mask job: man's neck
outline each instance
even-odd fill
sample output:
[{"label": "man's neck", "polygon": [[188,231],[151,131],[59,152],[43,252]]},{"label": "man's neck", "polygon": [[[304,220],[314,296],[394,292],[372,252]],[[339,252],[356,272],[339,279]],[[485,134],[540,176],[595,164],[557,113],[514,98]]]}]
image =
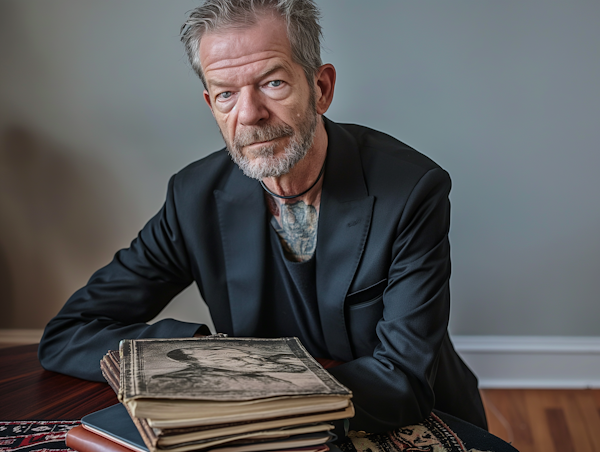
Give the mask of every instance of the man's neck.
[{"label": "man's neck", "polygon": [[[274,193],[283,196],[291,196],[301,193],[311,187],[318,178],[325,161],[328,143],[328,137],[322,119],[320,119],[316,129],[313,144],[304,158],[295,165],[289,173],[279,177],[274,177],[264,178],[263,182],[268,189]],[[309,205],[318,205],[320,198],[321,179],[317,184],[304,195],[284,202],[295,202],[302,201]]]},{"label": "man's neck", "polygon": [[328,139],[322,119],[318,123],[312,147],[304,158],[286,175],[276,178],[264,178],[263,182],[269,190],[279,195],[286,196],[295,195],[309,189],[306,194],[292,199],[281,199],[265,193],[269,209],[272,215],[272,224],[278,234],[286,256],[289,260],[302,262],[311,258],[316,248],[317,229],[323,180],[323,176],[319,177],[325,161],[327,151]]}]

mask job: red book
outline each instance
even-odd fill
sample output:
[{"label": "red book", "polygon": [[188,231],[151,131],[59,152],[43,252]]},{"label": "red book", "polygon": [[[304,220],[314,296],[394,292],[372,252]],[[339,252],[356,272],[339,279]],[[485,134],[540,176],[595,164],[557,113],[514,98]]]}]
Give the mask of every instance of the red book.
[{"label": "red book", "polygon": [[147,450],[135,448],[124,443],[121,444],[91,431],[80,425],[71,429],[66,436],[66,446],[79,452],[147,452]]}]

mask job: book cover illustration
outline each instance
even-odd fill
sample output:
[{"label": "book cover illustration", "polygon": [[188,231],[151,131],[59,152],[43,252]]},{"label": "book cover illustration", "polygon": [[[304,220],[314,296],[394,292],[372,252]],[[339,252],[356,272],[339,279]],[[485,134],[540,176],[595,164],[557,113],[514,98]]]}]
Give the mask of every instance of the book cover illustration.
[{"label": "book cover illustration", "polygon": [[155,339],[123,340],[120,349],[122,367],[120,397],[125,401],[137,398],[156,398],[216,401],[239,401],[281,397],[332,395],[347,397],[351,394],[349,390],[335,380],[312,358],[296,338],[259,339],[253,338],[191,338],[187,339]]}]

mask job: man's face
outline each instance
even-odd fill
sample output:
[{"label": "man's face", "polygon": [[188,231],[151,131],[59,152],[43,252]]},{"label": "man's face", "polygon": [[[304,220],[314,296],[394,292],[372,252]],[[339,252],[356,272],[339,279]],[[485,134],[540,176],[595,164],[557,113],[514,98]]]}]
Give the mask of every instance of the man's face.
[{"label": "man's face", "polygon": [[318,118],[315,105],[314,87],[309,85],[302,67],[293,61],[285,24],[282,19],[269,15],[261,18],[255,26],[243,29],[230,29],[205,34],[200,43],[200,57],[207,86],[204,96],[211,109],[233,159],[247,176],[257,179],[280,176],[289,172],[294,165],[305,156],[312,145]]}]

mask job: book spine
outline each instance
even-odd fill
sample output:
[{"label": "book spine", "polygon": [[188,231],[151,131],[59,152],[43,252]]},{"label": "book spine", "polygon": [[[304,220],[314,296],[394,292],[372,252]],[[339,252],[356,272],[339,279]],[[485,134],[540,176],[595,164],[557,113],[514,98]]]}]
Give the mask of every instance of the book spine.
[{"label": "book spine", "polygon": [[[138,418],[134,416],[126,403],[122,403],[137,428],[146,446],[150,451],[155,450],[157,446],[158,438],[153,429],[149,425],[146,419]],[[113,390],[118,394],[120,381],[119,377],[120,373],[120,368],[115,361],[116,357],[109,352],[101,361],[101,370],[103,375]]]},{"label": "book spine", "polygon": [[111,362],[110,364],[109,359],[106,355],[101,361],[100,365],[102,374],[105,379],[116,394],[118,395],[119,391],[119,383],[116,377],[111,371]]},{"label": "book spine", "polygon": [[134,393],[134,388],[129,384],[134,380],[133,375],[134,348],[131,340],[122,340],[119,345],[120,365],[120,380],[118,396],[119,401],[123,402],[127,395]]},{"label": "book spine", "polygon": [[134,450],[116,443],[106,438],[100,436],[88,430],[81,426],[76,426],[67,433],[66,440],[66,446],[79,452],[131,452]]}]

